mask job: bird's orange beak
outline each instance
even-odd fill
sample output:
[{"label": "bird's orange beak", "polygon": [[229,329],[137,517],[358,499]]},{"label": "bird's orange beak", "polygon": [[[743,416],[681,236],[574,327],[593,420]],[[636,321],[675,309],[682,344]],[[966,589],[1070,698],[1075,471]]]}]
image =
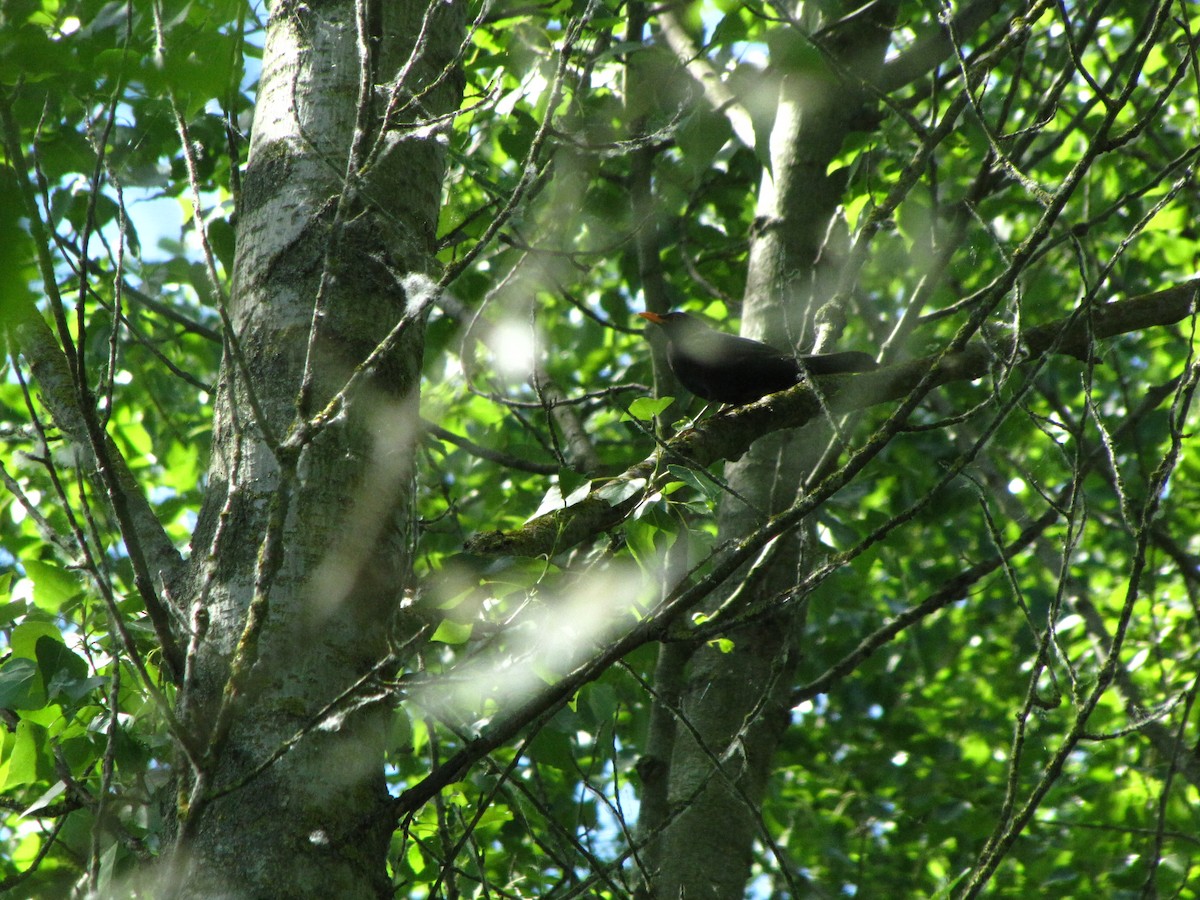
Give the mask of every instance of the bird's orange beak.
[{"label": "bird's orange beak", "polygon": [[651,312],[644,312],[636,314],[639,316],[655,324],[661,325],[666,321],[664,317],[658,314]]}]

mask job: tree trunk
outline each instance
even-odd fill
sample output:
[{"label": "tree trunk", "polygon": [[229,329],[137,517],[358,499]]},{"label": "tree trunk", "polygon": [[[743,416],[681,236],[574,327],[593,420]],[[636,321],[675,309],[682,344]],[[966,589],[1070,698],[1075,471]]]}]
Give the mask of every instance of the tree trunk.
[{"label": "tree trunk", "polygon": [[[755,842],[765,839],[761,808],[775,750],[790,721],[790,692],[801,653],[804,605],[794,601],[783,606],[782,598],[804,576],[807,528],[784,535],[760,560],[731,579],[726,594],[714,598],[709,609],[724,605],[736,592],[735,608],[780,597],[778,608],[728,633],[734,647],[727,652],[706,643],[692,657],[679,710],[688,727],[677,726],[669,778],[669,805],[684,810],[665,830],[653,893],[657,898],[742,898],[746,891]],[[870,111],[870,99],[826,68],[784,74],[770,140],[771,171],[764,173],[757,206],[742,321],[742,334],[801,350],[826,350],[840,332],[841,316],[836,308],[820,308],[837,258],[825,241],[841,193],[842,181],[826,172],[846,137]],[[829,429],[818,421],[799,432],[768,435],[725,471],[730,485],[742,499],[727,494],[722,503],[719,522],[721,540],[741,538],[793,503],[829,439]],[[895,3],[884,3],[830,42],[842,70],[863,74],[881,65]],[[773,866],[787,873],[786,859],[777,859]]]},{"label": "tree trunk", "polygon": [[[195,631],[178,705],[180,721],[194,736],[191,761],[180,761],[177,846],[172,874],[185,896],[391,897],[385,862],[392,830],[383,773],[388,709],[373,703],[361,682],[384,661],[410,570],[412,475],[422,343],[422,305],[433,293],[410,274],[430,272],[444,165],[443,147],[429,121],[458,107],[461,87],[452,67],[462,34],[460,5],[435,4],[423,47],[412,50],[428,6],[421,0],[366,5],[345,1],[314,6],[281,2],[273,8],[239,218],[238,250],[215,420],[207,496],[192,546],[189,614]],[[406,314],[408,324],[347,392],[335,415],[314,419]]]}]

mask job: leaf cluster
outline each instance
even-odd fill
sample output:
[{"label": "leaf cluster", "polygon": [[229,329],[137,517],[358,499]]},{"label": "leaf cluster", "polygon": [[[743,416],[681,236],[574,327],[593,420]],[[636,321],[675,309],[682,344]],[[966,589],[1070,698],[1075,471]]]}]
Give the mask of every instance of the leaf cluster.
[{"label": "leaf cluster", "polygon": [[[985,868],[996,895],[1124,896],[1157,890],[1186,896],[1194,877],[1198,771],[1183,751],[1195,744],[1197,467],[1192,322],[1118,336],[1077,357],[1023,351],[1022,330],[1191,278],[1196,264],[1197,14],[1183,4],[1148,41],[1146,3],[1000,5],[982,25],[950,34],[926,3],[899,3],[884,70],[871,83],[841,82],[878,100],[824,167],[836,196],[806,290],[769,341],[806,350],[828,317],[840,317],[839,342],[897,363],[942,351],[962,335],[994,347],[993,372],[930,392],[805,522],[813,564],[790,592],[663,623],[661,645],[731,649],[733,627],[803,603],[802,657],[787,729],[756,815],[770,841],[755,848],[755,890],[783,896],[801,874],[824,891],[869,897],[962,895]],[[785,83],[815,79],[842,34],[834,4],[819,4],[826,32],[763,3],[686,4],[675,23],[696,45],[687,59],[665,38],[666,20],[612,2],[478,5],[464,52],[465,102],[451,126],[436,258],[446,290],[425,331],[414,600],[437,624],[399,679],[386,782],[397,796],[502,722],[516,691],[559,685],[650,615],[663,595],[704,583],[719,564],[718,509],[739,503],[722,470],[662,453],[657,486],[613,478],[652,456],[701,409],[658,368],[635,314],[651,305],[689,309],[732,331],[740,319],[763,182],[775,177],[767,141]],[[235,208],[264,25],[238,3],[8,3],[0,68],[6,136],[0,190],[0,320],[14,326],[31,306],[67,354],[86,360],[94,408],[178,553],[185,557],[204,491],[222,340],[219,301],[197,240],[204,230],[223,289],[233,268]],[[0,395],[5,493],[0,501],[1,803],[14,849],[0,861],[0,884],[47,896],[83,884],[102,891],[159,850],[169,830],[158,810],[173,750],[164,709],[174,699],[119,529],[85,443],[59,413],[69,402],[29,349],[11,344]],[[629,895],[650,836],[637,833],[652,719],[671,704],[655,691],[659,646],[648,642],[576,689],[404,820],[391,841],[390,872],[410,897],[488,890],[538,896]],[[464,553],[472,535],[518,528],[591,494],[631,510],[617,525],[542,559]],[[884,433],[891,407],[848,416],[830,446],[834,467]],[[701,60],[729,90],[728,107],[715,105],[689,65]],[[49,235],[11,197],[29,191]],[[810,128],[830,112],[814,100]]]}]

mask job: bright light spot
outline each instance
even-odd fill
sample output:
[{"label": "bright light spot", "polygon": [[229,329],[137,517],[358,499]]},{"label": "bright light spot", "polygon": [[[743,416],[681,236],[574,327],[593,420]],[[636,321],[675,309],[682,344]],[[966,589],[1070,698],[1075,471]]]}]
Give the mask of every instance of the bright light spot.
[{"label": "bright light spot", "polygon": [[129,385],[133,380],[132,372],[131,374],[128,370],[119,370],[114,374],[113,379],[114,383],[121,385]]},{"label": "bright light spot", "polygon": [[612,566],[602,572],[590,572],[572,581],[568,590],[559,592],[542,585],[535,588],[529,599],[508,622],[504,632],[505,640],[489,642],[452,667],[446,677],[419,691],[415,699],[422,705],[476,726],[481,714],[491,716],[520,703],[554,683],[601,650],[635,623],[631,611],[644,597],[653,581],[643,576],[635,566]]},{"label": "bright light spot", "polygon": [[792,724],[801,725],[809,716],[823,716],[828,714],[829,707],[828,698],[824,695],[820,695],[810,700],[806,700],[793,707],[791,711]]},{"label": "bright light spot", "polygon": [[1013,478],[1008,482],[1007,489],[1010,494],[1016,495],[1024,493],[1027,489],[1028,486],[1024,480],[1020,478]]},{"label": "bright light spot", "polygon": [[324,831],[319,829],[310,833],[308,837],[310,843],[316,846],[328,846],[329,842],[328,837]]},{"label": "bright light spot", "polygon": [[898,751],[892,756],[891,761],[894,766],[903,766],[909,761],[909,754],[905,751]]},{"label": "bright light spot", "polygon": [[[143,261],[162,261],[173,258],[176,254],[172,248],[179,239],[181,226],[181,214],[179,202],[172,198],[159,196],[146,189],[128,189],[125,193],[129,213],[141,240]],[[114,222],[106,233],[114,242],[121,239],[117,230],[119,226]]]},{"label": "bright light spot", "polygon": [[528,377],[532,374],[535,348],[534,336],[529,326],[512,320],[507,320],[496,326],[489,335],[488,344],[493,354],[497,370],[507,377],[523,379]]},{"label": "bright light spot", "polygon": [[882,707],[878,704],[873,704],[867,709],[867,714],[870,719],[878,719],[882,718],[884,711]]},{"label": "bright light spot", "polygon": [[761,42],[736,42],[731,49],[741,63],[752,66],[761,70],[766,69],[769,61],[769,56],[766,45]]},{"label": "bright light spot", "polygon": [[[12,521],[17,524],[23,522],[27,515],[27,511],[25,505],[21,503],[14,503],[10,505]],[[35,508],[41,506],[42,493],[40,490],[32,489],[25,492],[26,496],[30,504]]]},{"label": "bright light spot", "polygon": [[318,724],[317,729],[326,732],[339,732],[344,724],[345,718],[344,714],[333,714],[326,717]]},{"label": "bright light spot", "polygon": [[67,36],[72,34],[79,30],[81,23],[80,18],[73,16],[68,16],[63,21],[59,31],[60,36]]}]

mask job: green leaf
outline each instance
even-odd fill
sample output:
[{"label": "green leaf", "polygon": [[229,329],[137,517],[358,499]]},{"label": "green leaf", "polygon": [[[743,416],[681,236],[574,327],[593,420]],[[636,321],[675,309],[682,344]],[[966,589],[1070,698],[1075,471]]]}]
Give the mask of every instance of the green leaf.
[{"label": "green leaf", "polygon": [[578,482],[576,487],[566,496],[563,492],[563,484],[553,484],[546,492],[540,504],[529,520],[535,519],[550,512],[568,507],[584,500],[590,492],[590,480],[586,478],[580,480],[572,477],[571,482]]},{"label": "green leaf", "polygon": [[208,237],[214,253],[227,273],[232,273],[236,248],[235,242],[236,231],[226,219],[218,218],[210,222],[207,227]]},{"label": "green leaf", "polygon": [[585,699],[589,710],[595,721],[601,723],[610,721],[617,711],[619,704],[616,692],[612,686],[605,684],[593,683],[585,687]]},{"label": "green leaf", "polygon": [[597,491],[596,496],[615,506],[636,495],[645,489],[647,482],[645,478],[636,478],[632,479],[620,479],[610,483]]},{"label": "green leaf", "polygon": [[118,851],[121,847],[120,843],[114,841],[111,846],[101,854],[97,882],[97,886],[100,896],[111,896],[110,891],[113,883],[114,869]]},{"label": "green leaf", "polygon": [[635,400],[628,406],[628,416],[623,416],[622,421],[631,418],[642,420],[651,420],[662,413],[674,402],[674,398],[670,396],[658,398],[643,397]]},{"label": "green leaf", "polygon": [[53,623],[42,621],[26,621],[19,625],[13,630],[10,643],[14,656],[33,660],[37,660],[37,642],[44,637],[49,637],[61,643],[62,639],[60,631]]},{"label": "green leaf", "polygon": [[431,640],[454,645],[465,644],[471,636],[473,625],[468,623],[461,623],[446,619],[441,622],[431,638]]},{"label": "green leaf", "polygon": [[0,628],[7,628],[18,619],[26,616],[31,608],[29,604],[22,601],[16,600],[5,604],[0,604]]},{"label": "green leaf", "polygon": [[66,783],[60,780],[55,783],[33,802],[32,804],[22,811],[22,816],[28,816],[49,805],[65,793],[66,789]]},{"label": "green leaf", "polygon": [[414,727],[410,714],[401,706],[392,712],[388,737],[389,754],[407,754],[412,751]]},{"label": "green leaf", "polygon": [[46,693],[37,663],[33,660],[20,657],[12,657],[0,667],[0,708],[20,710],[41,708],[46,702]]},{"label": "green leaf", "polygon": [[21,562],[34,586],[33,597],[35,604],[48,612],[58,612],[62,606],[80,592],[80,584],[75,575],[54,564],[34,559],[26,559]]},{"label": "green leaf", "polygon": [[37,641],[36,648],[37,661],[45,689],[47,702],[54,701],[60,694],[75,702],[105,681],[101,678],[88,678],[88,668],[87,663],[58,640],[51,637],[42,637]]},{"label": "green leaf", "polygon": [[561,771],[571,771],[574,766],[574,746],[569,735],[559,728],[547,727],[539,732],[531,744],[530,754],[539,764],[550,766]]},{"label": "green leaf", "polygon": [[676,133],[676,139],[685,161],[696,173],[706,172],[711,165],[713,159],[733,134],[732,127],[724,116],[714,114],[708,111],[707,107],[701,106],[686,118]]},{"label": "green leaf", "polygon": [[716,500],[720,493],[719,487],[709,478],[703,477],[694,470],[685,466],[673,464],[668,466],[668,471],[678,479],[690,486],[698,493],[706,497],[710,500]]},{"label": "green leaf", "polygon": [[7,790],[14,787],[37,782],[39,775],[39,764],[42,754],[42,747],[45,737],[45,729],[22,719],[17,724],[13,749],[7,761],[7,770],[4,783],[0,790]]},{"label": "green leaf", "polygon": [[589,476],[564,467],[559,469],[558,478],[559,488],[568,505],[583,498],[578,494],[582,488],[585,497],[590,486],[591,480]]}]

